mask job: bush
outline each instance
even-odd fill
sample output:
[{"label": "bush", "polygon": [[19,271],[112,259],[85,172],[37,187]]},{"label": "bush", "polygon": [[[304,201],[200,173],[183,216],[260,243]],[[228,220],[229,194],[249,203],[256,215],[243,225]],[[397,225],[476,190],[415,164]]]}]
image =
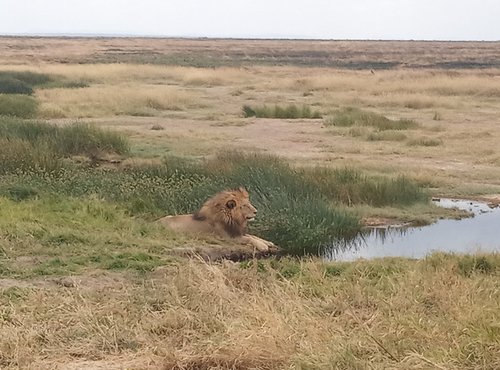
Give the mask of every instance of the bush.
[{"label": "bush", "polygon": [[37,103],[34,98],[24,95],[16,94],[10,95],[0,94],[0,115],[16,117],[23,118],[32,118],[36,115],[37,109]]}]

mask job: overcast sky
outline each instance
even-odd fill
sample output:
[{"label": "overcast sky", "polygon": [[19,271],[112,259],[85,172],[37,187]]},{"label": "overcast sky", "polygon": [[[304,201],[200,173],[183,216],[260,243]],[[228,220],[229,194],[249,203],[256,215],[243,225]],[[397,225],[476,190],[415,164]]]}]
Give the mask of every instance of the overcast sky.
[{"label": "overcast sky", "polygon": [[437,40],[500,40],[500,0],[330,0],[129,0],[0,0],[0,34],[81,34],[203,37],[286,38],[361,39],[414,39]]}]

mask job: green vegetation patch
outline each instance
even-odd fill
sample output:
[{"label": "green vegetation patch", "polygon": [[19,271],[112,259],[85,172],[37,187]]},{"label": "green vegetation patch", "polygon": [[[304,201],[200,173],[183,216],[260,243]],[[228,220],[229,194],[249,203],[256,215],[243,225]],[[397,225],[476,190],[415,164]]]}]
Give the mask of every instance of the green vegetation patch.
[{"label": "green vegetation patch", "polygon": [[[123,168],[99,168],[65,165],[59,169],[48,172],[35,169],[12,172],[2,180],[11,187],[23,184],[39,194],[46,193],[80,198],[92,195],[120,205],[131,214],[152,220],[167,214],[193,213],[208,198],[219,191],[244,185],[251,194],[251,201],[259,210],[259,217],[250,225],[251,231],[271,240],[283,247],[291,254],[318,254],[333,239],[354,236],[360,229],[359,219],[346,207],[353,204],[388,205],[399,206],[428,201],[427,195],[414,183],[403,177],[394,179],[368,177],[351,169],[295,168],[277,157],[257,154],[245,154],[231,152],[220,154],[214,158],[200,163],[172,157],[166,159],[164,164]],[[112,214],[95,210],[99,217],[113,218]]]},{"label": "green vegetation patch", "polygon": [[0,94],[17,94],[32,95],[33,91],[32,87],[26,83],[20,80],[7,76],[3,76],[2,77],[0,73]]},{"label": "green vegetation patch", "polygon": [[83,155],[91,157],[98,157],[103,153],[127,154],[129,150],[128,140],[115,132],[107,131],[91,125],[79,123],[63,126],[59,126],[33,121],[25,121],[8,117],[0,117],[0,160],[2,164],[0,173],[6,173],[14,170],[33,169],[42,169],[48,172],[57,170],[62,168],[63,164],[62,158],[77,155]]},{"label": "green vegetation patch", "polygon": [[316,119],[322,117],[320,112],[312,110],[309,106],[304,105],[300,106],[294,104],[290,104],[284,107],[277,105],[272,106],[270,105],[264,105],[260,106],[252,107],[248,105],[243,106],[243,113],[244,117],[270,118],[287,119],[300,119],[304,118],[309,119]]},{"label": "green vegetation patch", "polygon": [[[290,255],[319,254],[335,239],[352,237],[360,230],[359,218],[347,207],[360,204],[375,206],[405,206],[428,201],[428,197],[418,185],[406,178],[369,177],[354,169],[308,168],[295,168],[276,156],[233,152],[223,152],[208,160],[197,162],[168,156],[162,164],[125,167],[96,167],[87,162],[80,164],[63,159],[73,155],[93,155],[97,151],[124,153],[128,152],[128,143],[121,136],[84,124],[61,126],[10,119],[0,119],[0,154],[1,166],[0,195],[17,202],[56,196],[85,199],[90,196],[118,205],[132,215],[151,220],[167,214],[193,213],[205,200],[223,189],[245,186],[251,194],[251,200],[259,210],[259,218],[250,225],[251,230],[285,248]],[[91,242],[80,234],[64,231],[52,232],[33,232],[39,242],[46,246],[80,245]],[[104,219],[108,222],[113,222],[115,214],[94,205],[86,211],[93,214],[93,219]],[[57,212],[53,210],[49,213],[57,218]],[[61,202],[60,207],[74,203]]]},{"label": "green vegetation patch", "polygon": [[387,130],[404,130],[418,128],[418,123],[412,120],[404,119],[392,120],[380,114],[362,110],[357,108],[347,107],[349,108],[344,108],[336,112],[324,121],[328,125],[341,127],[364,126],[372,127],[380,131]]},{"label": "green vegetation patch", "polygon": [[31,95],[34,88],[80,88],[89,86],[85,81],[79,80],[76,81],[70,80],[63,76],[27,71],[0,71],[0,93],[11,94],[26,94]]},{"label": "green vegetation patch", "polygon": [[32,118],[36,116],[38,105],[36,101],[33,97],[25,95],[19,94],[0,94],[0,116],[7,116],[23,118]]},{"label": "green vegetation patch", "polygon": [[2,78],[20,81],[25,84],[32,87],[36,86],[40,86],[54,81],[55,77],[51,75],[47,74],[28,71],[0,71],[0,79]]},{"label": "green vegetation patch", "polygon": [[424,203],[428,201],[429,197],[422,187],[413,181],[403,176],[392,178],[373,176],[368,176],[357,170],[352,168],[329,169],[327,168],[317,168],[308,170],[308,177],[325,196],[337,202],[348,205],[354,205],[365,204],[376,207],[389,206],[408,206],[417,203]]},{"label": "green vegetation patch", "polygon": [[419,137],[421,138],[415,138],[408,141],[408,145],[413,146],[418,146],[431,147],[438,146],[442,144],[442,140],[435,138],[423,137]]}]

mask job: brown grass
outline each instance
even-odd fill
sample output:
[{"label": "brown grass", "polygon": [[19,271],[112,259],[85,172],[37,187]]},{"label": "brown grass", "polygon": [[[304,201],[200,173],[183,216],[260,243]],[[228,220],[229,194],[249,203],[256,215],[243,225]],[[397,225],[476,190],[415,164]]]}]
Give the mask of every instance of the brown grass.
[{"label": "brown grass", "polygon": [[160,115],[162,111],[177,111],[185,109],[194,102],[194,95],[176,87],[152,85],[131,86],[125,85],[98,85],[90,87],[77,89],[47,89],[37,91],[36,97],[40,102],[39,115],[43,118],[102,117],[102,116],[123,115],[150,116]]},{"label": "brown grass", "polygon": [[[500,365],[498,255],[486,256],[486,268],[464,273],[465,257],[435,255],[421,261],[387,260],[332,264],[316,260],[291,260],[214,264],[170,258],[169,249],[196,242],[165,235],[145,224],[131,236],[119,230],[132,228],[128,214],[118,215],[119,223],[104,223],[94,217],[77,227],[81,242],[61,245],[74,261],[91,252],[99,257],[101,241],[109,259],[124,251],[136,253],[153,249],[164,266],[153,272],[136,273],[126,269],[118,272],[94,270],[88,265],[68,266],[48,254],[38,234],[59,234],[60,228],[44,230],[31,209],[26,215],[9,212],[6,221],[17,231],[0,234],[0,369],[10,369],[354,369],[499,369]],[[34,89],[42,117],[58,123],[55,118],[93,117],[92,122],[130,134],[134,156],[123,165],[142,165],[168,153],[188,157],[206,157],[221,149],[255,150],[277,154],[298,165],[350,166],[377,175],[406,174],[428,187],[431,194],[465,196],[500,192],[500,127],[498,123],[500,69],[447,70],[432,68],[451,61],[496,63],[500,60],[499,43],[284,42],[280,41],[124,39],[50,39],[0,38],[0,70],[26,70],[61,75],[72,81],[84,81],[89,87],[73,89]],[[414,119],[420,126],[405,134],[375,132],[372,128],[325,127],[319,122],[242,118],[242,105],[283,104],[306,105],[327,115],[347,106],[366,109],[393,119]],[[431,217],[428,207],[414,209],[357,207],[358,215],[417,220]],[[347,64],[380,61],[401,66],[391,70],[350,70],[315,66],[332,64],[331,55],[342,55]],[[173,55],[177,64],[212,56],[225,67],[207,68],[167,65]],[[159,56],[165,65],[137,64],[139,60],[157,62]],[[98,60],[112,64],[83,64]],[[52,212],[46,216],[58,220],[59,214]],[[279,66],[262,66],[270,61]]]},{"label": "brown grass", "polygon": [[40,290],[35,282],[0,290],[3,305],[0,333],[0,365],[4,368],[58,368],[82,361],[98,364],[118,364],[134,360],[134,368],[199,369],[297,369],[320,368],[426,369],[431,368],[462,369],[497,369],[500,365],[500,355],[497,276],[477,272],[467,276],[460,274],[460,259],[436,255],[421,262],[397,261],[362,262],[351,264],[327,264],[314,261],[249,264],[246,269],[237,264],[210,265],[194,261],[162,269],[146,277],[98,273],[86,276],[48,280]]}]

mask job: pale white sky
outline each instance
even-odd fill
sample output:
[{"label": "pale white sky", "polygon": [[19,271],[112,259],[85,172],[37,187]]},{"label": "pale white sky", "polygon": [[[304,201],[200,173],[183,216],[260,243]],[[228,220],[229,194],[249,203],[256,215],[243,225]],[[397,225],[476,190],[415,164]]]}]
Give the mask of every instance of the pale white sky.
[{"label": "pale white sky", "polygon": [[0,0],[0,34],[95,34],[204,37],[303,38],[345,39],[415,39],[438,40],[500,40],[500,0],[330,0],[163,0]]}]

